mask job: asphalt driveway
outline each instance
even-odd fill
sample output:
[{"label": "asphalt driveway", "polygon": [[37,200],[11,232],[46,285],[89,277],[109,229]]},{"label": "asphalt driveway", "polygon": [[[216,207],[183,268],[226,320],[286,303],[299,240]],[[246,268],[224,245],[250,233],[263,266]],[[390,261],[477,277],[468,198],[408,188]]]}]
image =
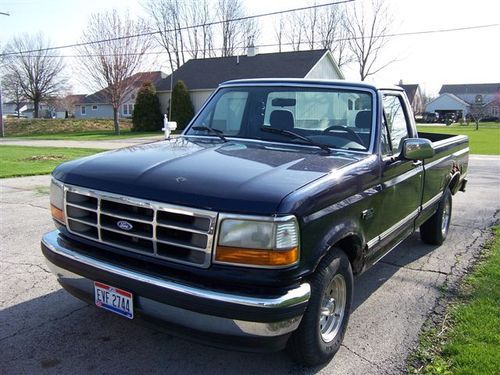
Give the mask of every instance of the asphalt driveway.
[{"label": "asphalt driveway", "polygon": [[445,244],[439,247],[423,245],[416,234],[403,243],[369,271],[356,280],[354,308],[343,346],[332,362],[323,367],[305,369],[292,363],[284,353],[270,354],[248,354],[215,349],[175,338],[154,328],[146,327],[125,320],[81,302],[63,291],[45,266],[39,245],[42,233],[54,229],[48,211],[48,188],[49,176],[42,176],[0,180],[0,255],[0,373],[9,374],[50,372],[55,373],[99,373],[248,374],[318,373],[331,374],[394,374],[404,372],[406,356],[415,347],[420,329],[428,314],[434,307],[442,286],[455,280],[470,263],[488,236],[488,228],[496,221],[500,206],[500,157],[472,156],[470,166],[468,193],[455,195],[451,231]]}]

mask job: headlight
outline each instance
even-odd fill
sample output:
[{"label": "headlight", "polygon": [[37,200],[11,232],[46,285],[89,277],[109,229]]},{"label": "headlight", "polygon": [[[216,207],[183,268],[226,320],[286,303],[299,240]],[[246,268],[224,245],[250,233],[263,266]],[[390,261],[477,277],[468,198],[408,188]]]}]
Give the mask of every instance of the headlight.
[{"label": "headlight", "polygon": [[64,211],[64,189],[62,183],[54,179],[52,179],[50,187],[50,204],[51,212],[53,219],[54,219],[64,225],[65,220]]},{"label": "headlight", "polygon": [[298,225],[296,219],[292,216],[262,220],[245,219],[226,217],[222,216],[219,230],[218,243],[215,254],[215,262],[242,265],[265,267],[282,267],[294,264],[298,261],[299,255],[299,235]]}]

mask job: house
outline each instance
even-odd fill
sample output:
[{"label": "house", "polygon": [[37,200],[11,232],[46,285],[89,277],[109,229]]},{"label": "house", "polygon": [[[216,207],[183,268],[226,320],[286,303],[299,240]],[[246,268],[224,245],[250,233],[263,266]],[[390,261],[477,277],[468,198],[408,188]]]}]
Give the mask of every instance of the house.
[{"label": "house", "polygon": [[[75,103],[75,107],[74,116],[77,118],[113,118],[113,109],[105,89],[103,89],[92,94],[78,98],[78,102]],[[120,108],[119,115],[122,118],[127,118],[132,116],[134,106],[137,92],[143,83],[151,81],[156,87],[162,79],[162,77],[166,76],[162,71],[154,71],[152,72],[144,72],[136,73],[128,79],[130,82],[129,87]]]},{"label": "house", "polygon": [[298,78],[321,79],[344,79],[344,75],[338,67],[330,51],[326,50],[317,50],[259,54],[254,54],[249,47],[249,53],[244,56],[221,57],[189,60],[165,79],[161,80],[156,87],[163,113],[168,113],[171,90],[178,80],[182,80],[188,88],[195,112],[199,110],[218,85],[224,81],[247,78]]},{"label": "house", "polygon": [[490,117],[500,117],[500,83],[488,83],[484,84],[444,84],[439,92],[440,96],[426,105],[426,112],[436,112],[442,116],[448,113],[454,113],[463,119],[471,110],[471,106],[478,105],[485,107],[486,111]]},{"label": "house", "polygon": [[417,84],[404,84],[401,79],[398,85],[405,90],[407,96],[413,111],[414,115],[420,114],[424,112],[425,108],[423,95],[419,85]]}]

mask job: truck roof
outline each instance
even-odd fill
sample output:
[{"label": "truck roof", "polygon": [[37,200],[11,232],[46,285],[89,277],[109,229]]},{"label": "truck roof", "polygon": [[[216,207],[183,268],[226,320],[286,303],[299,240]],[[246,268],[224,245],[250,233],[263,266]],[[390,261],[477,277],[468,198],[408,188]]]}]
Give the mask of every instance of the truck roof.
[{"label": "truck roof", "polygon": [[387,85],[375,85],[357,81],[352,81],[333,79],[311,79],[289,78],[262,78],[258,79],[244,79],[232,80],[224,82],[219,85],[221,87],[243,85],[252,85],[256,84],[260,85],[265,84],[302,85],[302,84],[313,85],[326,85],[351,87],[356,87],[375,90],[384,89],[403,91],[402,87]]}]

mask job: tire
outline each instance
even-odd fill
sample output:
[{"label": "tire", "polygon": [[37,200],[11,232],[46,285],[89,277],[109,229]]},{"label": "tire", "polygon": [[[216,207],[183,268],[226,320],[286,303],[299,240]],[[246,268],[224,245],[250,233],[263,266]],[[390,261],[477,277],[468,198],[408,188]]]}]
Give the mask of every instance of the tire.
[{"label": "tire", "polygon": [[321,262],[311,279],[311,297],[298,329],[294,332],[288,343],[288,350],[294,360],[303,365],[312,366],[322,364],[331,360],[340,347],[347,327],[352,303],[353,289],[353,276],[350,262],[346,255],[341,249],[333,248]]},{"label": "tire", "polygon": [[423,242],[434,245],[441,245],[445,240],[448,233],[451,220],[452,206],[452,195],[450,189],[446,187],[436,212],[424,223],[420,227],[420,236]]}]

